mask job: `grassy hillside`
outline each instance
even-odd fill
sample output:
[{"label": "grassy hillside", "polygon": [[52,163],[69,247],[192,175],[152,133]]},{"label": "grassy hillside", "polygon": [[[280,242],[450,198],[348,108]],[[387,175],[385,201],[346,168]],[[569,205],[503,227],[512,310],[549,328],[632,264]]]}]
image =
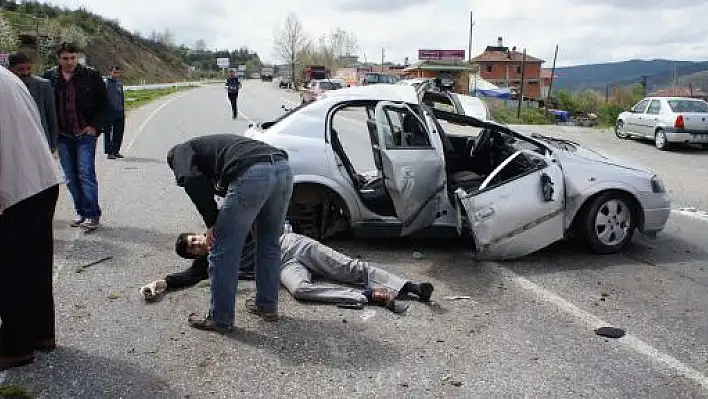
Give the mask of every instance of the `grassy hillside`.
[{"label": "grassy hillside", "polygon": [[580,89],[592,89],[604,91],[607,84],[611,84],[617,87],[629,86],[641,82],[643,76],[647,76],[647,84],[649,91],[652,91],[673,85],[674,76],[678,77],[679,84],[686,84],[690,82],[696,87],[702,87],[708,89],[708,81],[705,74],[708,69],[708,62],[677,61],[657,59],[658,60],[633,60],[621,62],[573,66],[571,67],[557,68],[557,78],[554,82],[554,86],[559,88]]},{"label": "grassy hillside", "polygon": [[[174,46],[145,38],[127,31],[119,25],[117,21],[110,21],[82,9],[76,10],[69,10],[34,2],[17,3],[13,1],[0,0],[0,17],[7,21],[18,39],[13,49],[3,48],[0,51],[19,50],[27,52],[33,59],[34,63],[44,68],[54,65],[55,59],[53,51],[56,44],[64,40],[76,42],[85,49],[87,63],[97,68],[105,74],[113,63],[120,65],[124,71],[124,80],[129,84],[138,82],[143,79],[149,82],[165,82],[189,79],[188,67],[179,51]],[[39,56],[37,52],[37,33],[39,33]]]}]

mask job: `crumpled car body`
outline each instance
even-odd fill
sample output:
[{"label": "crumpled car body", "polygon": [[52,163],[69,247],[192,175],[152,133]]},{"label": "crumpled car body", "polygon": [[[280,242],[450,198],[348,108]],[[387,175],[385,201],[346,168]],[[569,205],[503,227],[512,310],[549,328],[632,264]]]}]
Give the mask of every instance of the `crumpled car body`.
[{"label": "crumpled car body", "polygon": [[[582,238],[594,253],[612,253],[622,250],[631,240],[636,229],[650,236],[663,229],[670,213],[670,200],[660,178],[652,171],[604,156],[570,141],[541,135],[527,136],[495,122],[430,107],[424,103],[425,92],[411,86],[379,84],[332,91],[316,102],[301,105],[275,120],[250,127],[245,135],[287,150],[294,175],[294,189],[287,217],[295,231],[321,240],[342,231],[350,231],[361,237],[442,236],[466,236],[480,259],[512,259],[530,254],[573,234]],[[373,165],[362,162],[366,158],[373,160]]]}]

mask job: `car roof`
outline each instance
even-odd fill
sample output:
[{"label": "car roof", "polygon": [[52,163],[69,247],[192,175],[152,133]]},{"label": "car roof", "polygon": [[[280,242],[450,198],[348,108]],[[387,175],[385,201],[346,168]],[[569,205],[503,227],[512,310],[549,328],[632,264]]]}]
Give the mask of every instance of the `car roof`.
[{"label": "car roof", "polygon": [[418,104],[419,100],[415,88],[409,85],[387,84],[378,84],[374,85],[369,85],[357,86],[336,90],[328,94],[328,97],[336,97],[341,99],[341,97],[348,97],[352,100],[375,100],[380,101],[403,102],[413,104]]}]

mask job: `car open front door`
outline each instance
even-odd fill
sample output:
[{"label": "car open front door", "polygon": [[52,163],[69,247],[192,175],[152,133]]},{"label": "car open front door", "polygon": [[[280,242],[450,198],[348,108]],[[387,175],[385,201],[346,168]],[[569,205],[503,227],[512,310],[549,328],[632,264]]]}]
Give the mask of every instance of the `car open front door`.
[{"label": "car open front door", "polygon": [[[402,224],[401,236],[407,235],[425,228],[433,224],[438,216],[441,196],[445,189],[445,175],[444,162],[431,142],[429,132],[420,118],[407,105],[388,102],[378,102],[375,111],[376,129],[379,137],[382,173],[384,177],[386,191],[390,195],[398,218]],[[416,130],[417,139],[409,141],[402,137],[411,135],[408,130]]]},{"label": "car open front door", "polygon": [[[563,173],[558,164],[535,152],[524,150],[520,150],[507,159],[488,176],[476,192],[467,193],[459,188],[456,193],[466,212],[477,246],[479,258],[510,259],[530,254],[562,238],[564,234],[564,186]],[[506,182],[499,178],[505,176],[504,169],[515,162],[523,162],[527,165],[526,172],[518,176],[507,178]]]}]

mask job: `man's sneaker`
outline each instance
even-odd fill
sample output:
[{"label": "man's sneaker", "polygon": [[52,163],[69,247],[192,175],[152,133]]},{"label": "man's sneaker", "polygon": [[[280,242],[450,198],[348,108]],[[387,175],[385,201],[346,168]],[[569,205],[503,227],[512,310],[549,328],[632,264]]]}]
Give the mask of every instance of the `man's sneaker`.
[{"label": "man's sneaker", "polygon": [[110,154],[106,157],[109,159],[113,160],[117,158],[116,155]]},{"label": "man's sneaker", "polygon": [[277,321],[279,318],[277,311],[266,311],[259,308],[256,304],[255,298],[251,297],[252,298],[247,298],[245,305],[247,310],[252,313],[261,317],[267,321]]},{"label": "man's sneaker", "polygon": [[100,226],[99,219],[93,219],[89,218],[84,221],[84,222],[80,224],[81,227],[88,230],[94,230]]},{"label": "man's sneaker", "polygon": [[82,225],[85,222],[86,218],[79,216],[78,215],[75,219],[74,218],[70,224],[71,227],[78,227]]},{"label": "man's sneaker", "polygon": [[123,154],[117,153],[113,155],[115,156],[113,157],[120,159],[126,158],[122,155]]}]

